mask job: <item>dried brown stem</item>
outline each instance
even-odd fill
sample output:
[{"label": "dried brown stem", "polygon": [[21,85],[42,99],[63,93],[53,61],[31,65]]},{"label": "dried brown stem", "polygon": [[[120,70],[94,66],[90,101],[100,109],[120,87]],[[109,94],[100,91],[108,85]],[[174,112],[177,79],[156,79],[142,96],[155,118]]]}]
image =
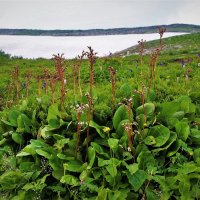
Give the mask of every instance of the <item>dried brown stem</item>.
[{"label": "dried brown stem", "polygon": [[143,61],[143,54],[146,40],[141,39],[141,41],[138,41],[139,46],[140,58],[140,63],[142,67]]},{"label": "dried brown stem", "polygon": [[[90,73],[90,97],[92,100],[93,103],[93,91],[94,77],[94,65],[96,61],[96,54],[98,53],[94,52],[94,50],[90,47],[88,47],[89,51],[85,53],[87,54],[86,55],[89,61]],[[92,105],[92,116],[93,114],[93,104]]]},{"label": "dried brown stem", "polygon": [[64,70],[63,64],[64,60],[63,55],[65,54],[56,54],[58,55],[53,55],[54,57],[56,72],[56,73],[58,77],[60,82],[60,86],[61,96],[60,104],[61,110],[64,105],[65,93],[65,88],[64,84],[65,86],[64,74],[65,68]]}]

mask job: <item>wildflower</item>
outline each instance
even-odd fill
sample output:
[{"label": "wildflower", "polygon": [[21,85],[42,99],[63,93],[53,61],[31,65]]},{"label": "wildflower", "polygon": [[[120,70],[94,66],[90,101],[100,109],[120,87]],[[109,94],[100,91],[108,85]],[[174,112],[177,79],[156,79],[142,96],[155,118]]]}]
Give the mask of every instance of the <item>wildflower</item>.
[{"label": "wildflower", "polygon": [[181,64],[183,69],[185,67],[185,63],[182,59]]},{"label": "wildflower", "polygon": [[84,180],[80,180],[80,185],[83,185],[84,184]]},{"label": "wildflower", "polygon": [[110,129],[109,127],[104,127],[103,130],[105,133],[109,133]]},{"label": "wildflower", "polygon": [[129,147],[127,148],[128,152],[131,152],[131,148]]},{"label": "wildflower", "polygon": [[47,83],[45,82],[43,82],[42,87],[42,88],[46,88],[47,87]]}]

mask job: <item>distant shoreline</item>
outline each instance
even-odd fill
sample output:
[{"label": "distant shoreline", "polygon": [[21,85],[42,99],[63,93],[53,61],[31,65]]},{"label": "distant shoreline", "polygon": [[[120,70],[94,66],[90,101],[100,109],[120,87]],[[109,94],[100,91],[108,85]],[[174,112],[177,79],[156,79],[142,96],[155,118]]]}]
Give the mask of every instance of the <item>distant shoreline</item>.
[{"label": "distant shoreline", "polygon": [[167,30],[167,32],[184,32],[191,33],[200,32],[200,25],[184,24],[171,24],[169,25],[159,25],[142,27],[128,28],[122,28],[102,29],[98,29],[78,30],[49,30],[29,29],[16,29],[0,28],[0,35],[4,35],[27,36],[53,36],[57,37],[62,36],[91,36],[112,35],[118,35],[137,34],[156,33],[159,26],[160,27],[165,27]]}]

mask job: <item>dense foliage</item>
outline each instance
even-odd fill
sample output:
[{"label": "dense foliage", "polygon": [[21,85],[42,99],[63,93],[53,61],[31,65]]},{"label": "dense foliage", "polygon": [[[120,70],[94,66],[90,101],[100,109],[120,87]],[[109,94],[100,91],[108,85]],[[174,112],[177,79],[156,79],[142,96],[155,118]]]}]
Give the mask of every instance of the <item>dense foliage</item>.
[{"label": "dense foliage", "polygon": [[[53,60],[46,60],[42,59],[30,60],[15,58],[2,54],[1,68],[3,72],[0,87],[1,91],[0,134],[0,189],[1,199],[21,200],[32,199],[84,199],[107,200],[144,199],[151,200],[164,199],[176,199],[187,200],[200,198],[200,136],[199,73],[199,54],[195,53],[179,54],[164,53],[154,54],[149,59],[148,55],[142,57],[142,65],[139,61],[140,57],[136,55],[123,58],[107,58],[97,59],[95,52],[90,47],[88,52],[84,52],[77,60],[64,60],[62,55],[56,55]],[[11,70],[11,77],[5,76],[12,64],[20,66]],[[46,66],[48,70],[38,66]],[[55,69],[51,67],[55,63]]]}]

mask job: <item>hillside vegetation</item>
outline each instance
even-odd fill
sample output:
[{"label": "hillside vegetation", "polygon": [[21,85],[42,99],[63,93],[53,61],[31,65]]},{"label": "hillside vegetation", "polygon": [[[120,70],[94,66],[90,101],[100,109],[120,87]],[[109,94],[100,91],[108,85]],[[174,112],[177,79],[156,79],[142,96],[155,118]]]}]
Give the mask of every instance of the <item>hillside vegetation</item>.
[{"label": "hillside vegetation", "polygon": [[[163,39],[164,43],[164,46],[162,50],[162,54],[180,55],[189,53],[190,54],[197,54],[199,53],[200,45],[200,33],[195,33],[191,34],[187,34],[178,36],[175,36]],[[144,54],[150,54],[157,46],[159,41],[158,40],[154,40],[152,41],[147,41],[145,45],[144,52]],[[120,52],[118,52],[115,54],[113,54],[117,56],[121,55],[122,56],[127,55],[127,51],[130,54],[139,54],[139,50],[138,45],[135,45],[135,46],[127,48],[127,49]]]}]

